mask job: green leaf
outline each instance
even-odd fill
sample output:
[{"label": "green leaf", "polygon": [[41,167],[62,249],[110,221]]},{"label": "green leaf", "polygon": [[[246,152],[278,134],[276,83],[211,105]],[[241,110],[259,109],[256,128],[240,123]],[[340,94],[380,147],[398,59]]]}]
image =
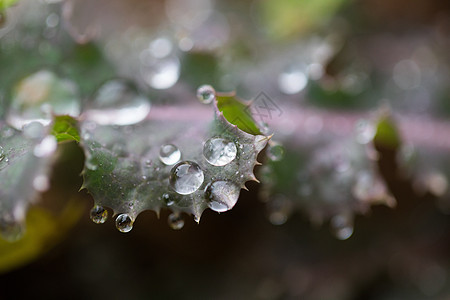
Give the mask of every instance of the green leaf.
[{"label": "green leaf", "polygon": [[54,119],[54,123],[52,129],[51,134],[55,136],[58,142],[70,141],[74,141],[79,142],[80,138],[77,127],[77,121],[73,118],[69,116],[56,116]]},{"label": "green leaf", "polygon": [[[93,195],[96,205],[111,207],[115,214],[126,213],[134,220],[139,213],[145,210],[152,210],[158,213],[163,206],[177,213],[183,212],[194,215],[197,221],[210,202],[211,194],[206,191],[210,183],[218,181],[225,182],[226,186],[218,196],[231,209],[246,181],[256,180],[253,171],[258,153],[264,148],[268,140],[267,136],[250,134],[241,130],[235,125],[231,124],[215,106],[215,118],[211,121],[211,112],[197,103],[187,107],[153,107],[148,119],[134,125],[128,126],[97,125],[93,127],[91,122],[86,121],[81,124],[81,142],[86,158],[85,167],[83,171],[84,181],[83,186]],[[159,157],[161,145],[173,144],[181,151],[180,161],[195,162],[202,170],[204,179],[195,191],[189,194],[180,194],[168,183],[174,163],[166,166]],[[215,166],[208,162],[203,154],[203,146],[209,138],[222,138],[235,145],[237,153],[235,159],[223,166]],[[224,98],[226,105],[237,105],[235,100]],[[159,117],[171,111],[169,121]],[[201,111],[202,118],[189,118],[189,116],[198,116]],[[234,109],[227,112],[238,111]]]},{"label": "green leaf", "polygon": [[247,133],[255,135],[260,135],[261,131],[260,130],[251,116],[250,112],[249,107],[236,98],[235,93],[231,93],[227,94],[223,93],[219,93],[216,97],[217,101],[217,105],[218,109],[229,122]]},{"label": "green leaf", "polygon": [[13,5],[17,2],[19,1],[17,0],[0,0],[0,12],[1,12],[9,7]]}]

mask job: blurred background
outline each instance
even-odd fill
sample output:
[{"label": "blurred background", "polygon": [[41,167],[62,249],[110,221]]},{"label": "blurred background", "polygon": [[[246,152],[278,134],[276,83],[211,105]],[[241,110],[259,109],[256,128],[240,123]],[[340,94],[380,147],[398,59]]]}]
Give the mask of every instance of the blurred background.
[{"label": "blurred background", "polygon": [[[219,215],[207,209],[199,225],[186,215],[184,229],[175,232],[167,224],[168,211],[163,210],[158,218],[154,212],[143,212],[128,235],[118,232],[110,219],[103,226],[92,223],[88,214],[94,200],[84,191],[79,192],[84,154],[75,143],[61,144],[49,191],[41,194],[39,204],[31,208],[27,221],[27,240],[13,243],[0,240],[0,299],[35,297],[81,299],[334,299],[338,300],[387,299],[450,299],[450,192],[448,188],[450,169],[448,150],[439,140],[426,139],[417,147],[406,142],[400,147],[375,146],[380,159],[371,168],[356,161],[358,167],[380,175],[390,192],[378,203],[362,204],[337,188],[353,189],[329,174],[319,150],[336,148],[333,143],[343,137],[321,131],[334,126],[332,120],[369,118],[382,108],[417,128],[428,126],[422,135],[433,132],[436,124],[442,124],[445,132],[450,112],[450,1],[395,0],[391,1],[369,0],[255,0],[249,1],[193,0],[146,1],[142,0],[22,0],[1,11],[0,24],[0,117],[11,111],[13,90],[25,78],[32,75],[39,85],[39,70],[50,70],[56,77],[69,79],[77,86],[76,95],[86,107],[97,87],[110,78],[128,78],[156,105],[176,105],[194,98],[198,85],[211,84],[218,91],[235,91],[243,99],[251,99],[263,91],[286,114],[267,122],[286,149],[286,163],[274,164],[265,182],[266,169],[259,167],[255,171],[262,184],[248,184],[249,192],[243,191],[234,210]],[[287,117],[291,111],[305,111],[305,134],[287,130],[285,124],[298,121]],[[295,174],[301,188],[304,181],[320,191],[312,193],[298,188],[287,177]],[[342,215],[351,214],[351,220],[339,221]],[[311,173],[299,172],[317,168],[321,171]],[[289,200],[277,200],[280,194]]]}]

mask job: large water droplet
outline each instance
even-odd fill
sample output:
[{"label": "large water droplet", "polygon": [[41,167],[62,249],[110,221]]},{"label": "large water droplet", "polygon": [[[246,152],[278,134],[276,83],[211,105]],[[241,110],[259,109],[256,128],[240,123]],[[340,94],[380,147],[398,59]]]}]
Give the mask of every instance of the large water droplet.
[{"label": "large water droplet", "polygon": [[213,210],[217,212],[224,212],[229,210],[233,208],[237,201],[239,197],[240,189],[237,185],[229,181],[216,181],[211,183],[206,187],[205,192],[205,197],[208,202],[208,206]]},{"label": "large water droplet", "polygon": [[45,137],[39,144],[35,146],[33,152],[36,157],[45,157],[51,155],[56,150],[57,146],[57,142],[54,136],[50,136]]},{"label": "large water droplet", "polygon": [[211,164],[215,166],[222,166],[226,165],[235,159],[237,152],[236,145],[232,142],[226,139],[215,137],[206,141],[203,148],[203,154],[206,160]]},{"label": "large water droplet", "polygon": [[172,168],[169,180],[172,188],[178,193],[184,195],[190,194],[196,191],[202,184],[204,180],[204,176],[203,172],[198,164],[194,162],[188,161],[184,161],[179,163]]},{"label": "large water droplet", "polygon": [[196,94],[199,101],[204,104],[210,104],[215,98],[216,91],[215,90],[212,86],[208,85],[201,85],[197,90],[197,94]]},{"label": "large water droplet", "polygon": [[102,206],[96,205],[91,209],[90,213],[90,217],[93,222],[97,224],[101,224],[106,222],[108,215],[108,211],[104,208]]},{"label": "large water droplet", "polygon": [[353,221],[351,216],[346,214],[340,214],[335,216],[331,219],[330,226],[331,224],[331,229],[336,238],[343,240],[350,238],[353,233]]},{"label": "large water droplet", "polygon": [[267,151],[267,156],[270,160],[275,161],[279,161],[283,158],[284,154],[284,147],[280,144],[276,143],[272,143],[268,146]]},{"label": "large water droplet", "polygon": [[175,230],[179,230],[183,228],[184,226],[184,221],[180,214],[178,213],[173,213],[168,216],[168,223],[171,228]]},{"label": "large water droplet", "polygon": [[172,165],[179,161],[181,157],[181,153],[179,149],[174,145],[170,144],[165,144],[167,145],[162,145],[160,149],[159,157],[162,162],[167,165]]},{"label": "large water droplet", "polygon": [[95,122],[102,125],[118,125],[122,126],[135,124],[144,120],[150,111],[150,103],[148,99],[141,95],[130,85],[121,80],[111,80],[101,86],[97,91],[91,104],[89,103],[88,109],[84,114],[86,120]]},{"label": "large water droplet", "polygon": [[127,214],[120,214],[116,219],[116,228],[121,232],[126,233],[132,230],[133,226],[133,221],[129,215]]},{"label": "large water droplet", "polygon": [[76,117],[80,114],[80,105],[77,93],[77,89],[75,84],[68,80],[59,78],[53,73],[47,70],[42,70],[27,77],[19,82],[13,92],[11,104],[6,118],[8,123],[15,128],[21,130],[24,125],[33,122],[39,122],[45,126],[51,123],[52,113],[58,115],[68,115]]},{"label": "large water droplet", "polygon": [[146,56],[145,60],[141,60],[141,65],[140,69],[142,78],[149,86],[155,89],[167,89],[173,86],[177,82],[180,75],[180,61],[175,55],[171,55],[163,58],[158,58],[150,56]]}]

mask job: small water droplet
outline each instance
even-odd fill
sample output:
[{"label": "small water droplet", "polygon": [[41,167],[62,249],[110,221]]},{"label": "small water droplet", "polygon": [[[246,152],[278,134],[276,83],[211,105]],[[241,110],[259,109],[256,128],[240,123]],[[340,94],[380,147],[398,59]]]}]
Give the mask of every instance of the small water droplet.
[{"label": "small water droplet", "polygon": [[296,66],[292,67],[292,66],[283,72],[278,76],[278,86],[281,92],[288,94],[294,94],[298,93],[304,89],[308,83],[308,79],[304,71],[300,67]]},{"label": "small water droplet", "polygon": [[85,119],[102,125],[116,125],[123,126],[135,124],[145,119],[150,111],[150,103],[148,99],[138,93],[134,87],[122,80],[111,80],[102,85],[97,91],[92,102],[89,105],[88,110],[84,113]]},{"label": "small water droplet", "polygon": [[56,150],[57,146],[57,142],[54,136],[48,135],[50,136],[45,137],[39,144],[35,146],[33,152],[36,157],[45,157],[51,155]]},{"label": "small water droplet", "polygon": [[179,230],[183,228],[185,223],[183,219],[179,213],[173,213],[168,216],[168,223],[171,228],[175,230]]},{"label": "small water droplet", "polygon": [[165,193],[162,196],[163,201],[165,202],[167,206],[170,206],[174,204],[174,199],[169,194]]},{"label": "small water droplet", "polygon": [[349,238],[350,238],[353,233],[353,221],[351,216],[347,214],[340,214],[335,216],[331,219],[330,226],[331,224],[331,229],[336,238],[340,240],[345,240]]},{"label": "small water droplet", "polygon": [[90,213],[90,217],[93,222],[97,224],[102,224],[106,222],[108,216],[108,212],[104,207],[97,205],[96,205],[91,209]]},{"label": "small water droplet", "polygon": [[116,219],[116,228],[121,232],[126,233],[132,230],[133,226],[133,221],[129,215],[127,214],[120,214]]},{"label": "small water droplet", "polygon": [[236,145],[232,142],[226,139],[215,137],[210,139],[205,142],[203,149],[203,154],[206,160],[211,164],[215,166],[222,166],[226,165],[235,159],[237,152]]},{"label": "small water droplet", "polygon": [[203,172],[198,164],[194,162],[190,161],[184,161],[177,164],[172,168],[169,180],[171,187],[178,193],[184,195],[190,194],[196,191],[202,184],[204,180],[204,176]]},{"label": "small water droplet", "polygon": [[161,146],[159,154],[159,157],[162,162],[167,165],[172,165],[179,161],[181,157],[181,153],[179,149],[174,145],[170,144],[166,144]]},{"label": "small water droplet", "polygon": [[288,219],[288,218],[291,213],[292,209],[292,202],[288,199],[282,195],[278,195],[272,199],[271,200],[268,204],[268,210],[269,214],[268,217],[270,222],[274,225],[281,225],[285,223]]},{"label": "small water droplet", "polygon": [[272,143],[268,146],[267,151],[267,156],[270,160],[274,161],[278,161],[282,160],[285,151],[283,146],[280,144],[276,143]]},{"label": "small water droplet", "polygon": [[237,201],[239,197],[240,189],[237,185],[229,181],[215,181],[207,185],[205,189],[205,197],[208,202],[208,206],[213,210],[217,212],[224,212],[229,210],[233,208]]},{"label": "small water droplet", "polygon": [[197,90],[197,94],[196,94],[199,101],[204,104],[210,104],[215,98],[216,92],[214,88],[212,86],[208,85],[201,85]]}]

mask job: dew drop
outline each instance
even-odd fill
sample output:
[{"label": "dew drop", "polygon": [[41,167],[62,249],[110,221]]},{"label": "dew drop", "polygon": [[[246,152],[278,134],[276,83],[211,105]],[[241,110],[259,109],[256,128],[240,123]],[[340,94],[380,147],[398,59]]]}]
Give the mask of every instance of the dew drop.
[{"label": "dew drop", "polygon": [[205,142],[203,149],[203,154],[206,160],[211,164],[215,166],[223,166],[228,164],[235,159],[237,152],[236,145],[232,142],[226,139],[215,137],[210,139]]},{"label": "dew drop", "polygon": [[50,136],[45,137],[39,144],[35,146],[33,152],[36,157],[45,157],[50,155],[56,150],[57,146],[57,142],[54,136],[48,135]]},{"label": "dew drop", "polygon": [[167,206],[170,206],[174,204],[174,200],[169,194],[165,193],[162,196],[163,201],[165,202]]},{"label": "dew drop", "polygon": [[229,181],[215,181],[207,185],[205,189],[205,197],[208,202],[208,206],[213,210],[217,212],[224,212],[229,210],[233,208],[237,201],[239,197],[240,189],[237,185]]},{"label": "dew drop", "polygon": [[208,85],[201,85],[197,90],[197,94],[196,94],[199,101],[204,104],[210,104],[215,98],[216,92],[214,88],[212,86]]},{"label": "dew drop", "polygon": [[111,80],[102,85],[97,91],[91,103],[89,104],[88,109],[84,114],[86,121],[92,121],[101,125],[117,125],[122,126],[135,124],[145,119],[150,111],[150,103],[148,99],[141,95],[130,85],[121,80]]},{"label": "dew drop", "polygon": [[171,187],[178,193],[184,195],[190,194],[196,191],[202,184],[204,180],[204,176],[203,172],[198,164],[194,162],[190,161],[184,161],[177,164],[172,168],[169,180]]},{"label": "dew drop", "polygon": [[127,214],[120,214],[116,219],[116,228],[121,232],[126,233],[132,230],[133,226],[133,221],[129,215]]},{"label": "dew drop", "polygon": [[344,214],[340,214],[335,216],[331,219],[330,226],[331,224],[331,229],[336,238],[340,240],[345,240],[351,237],[353,233],[354,228],[353,227],[353,221],[351,216],[349,215]]},{"label": "dew drop", "polygon": [[278,76],[278,86],[281,92],[288,94],[294,94],[298,93],[303,90],[306,86],[308,81],[306,74],[302,70],[301,68],[297,67],[290,67]]},{"label": "dew drop", "polygon": [[267,156],[270,160],[274,161],[278,161],[282,160],[285,151],[283,146],[281,144],[275,143],[271,143],[268,147],[267,152]]},{"label": "dew drop", "polygon": [[183,228],[185,223],[183,219],[179,213],[171,213],[168,217],[168,223],[171,228],[175,230],[179,230]]},{"label": "dew drop", "polygon": [[13,91],[11,104],[6,119],[11,126],[21,131],[23,126],[32,122],[38,122],[45,126],[49,125],[52,119],[52,113],[59,115],[69,115],[75,117],[79,115],[81,108],[77,94],[78,92],[75,84],[67,79],[58,78],[54,73],[47,70],[41,70],[27,77],[19,82],[15,90]]},{"label": "dew drop", "polygon": [[178,58],[174,55],[170,55],[164,58],[148,57],[144,60],[141,59],[141,63],[140,70],[142,78],[146,84],[155,89],[161,90],[170,88],[178,81],[180,74],[180,62]]},{"label": "dew drop", "polygon": [[179,161],[181,157],[181,153],[180,151],[175,145],[171,144],[167,144],[161,146],[159,154],[159,157],[162,162],[167,165],[172,165]]},{"label": "dew drop", "polygon": [[97,224],[102,224],[106,222],[108,216],[108,212],[104,207],[97,205],[95,205],[90,211],[90,217],[93,222]]}]

